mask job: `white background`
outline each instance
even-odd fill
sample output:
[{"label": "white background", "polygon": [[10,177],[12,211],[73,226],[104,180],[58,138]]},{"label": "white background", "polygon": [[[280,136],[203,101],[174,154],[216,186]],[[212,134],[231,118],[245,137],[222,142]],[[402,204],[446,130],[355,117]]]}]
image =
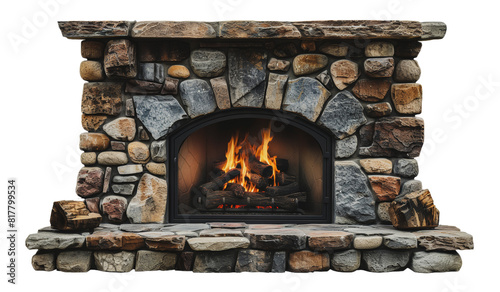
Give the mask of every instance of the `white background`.
[{"label": "white background", "polygon": [[[38,1],[3,1],[1,5],[0,81],[2,85],[0,104],[1,113],[0,158],[1,169],[0,208],[0,291],[30,291],[109,291],[168,290],[229,291],[346,291],[392,291],[490,291],[498,289],[498,234],[496,221],[499,203],[498,179],[498,146],[500,141],[497,120],[500,94],[498,11],[492,6],[495,1],[409,1],[397,0],[375,1],[254,1],[231,0],[181,1],[71,1],[42,0]],[[318,272],[311,274],[197,274],[176,271],[116,274],[93,271],[81,275],[57,272],[35,272],[29,263],[34,252],[24,248],[24,239],[39,228],[48,225],[52,201],[64,199],[78,199],[74,191],[77,173],[81,166],[79,160],[78,137],[83,130],[80,123],[80,99],[84,81],[79,77],[80,41],[63,39],[57,25],[57,20],[180,20],[214,21],[225,20],[327,20],[332,19],[389,19],[445,22],[449,28],[444,40],[424,42],[422,51],[417,59],[422,69],[421,83],[424,91],[423,117],[426,124],[426,146],[419,160],[421,173],[418,177],[431,192],[441,213],[441,223],[457,226],[475,236],[475,250],[461,252],[464,264],[459,273],[421,275],[410,271],[380,274],[358,271],[354,273]],[[7,257],[6,230],[6,186],[8,177],[17,177],[19,186],[18,286],[8,285],[6,274]]]}]

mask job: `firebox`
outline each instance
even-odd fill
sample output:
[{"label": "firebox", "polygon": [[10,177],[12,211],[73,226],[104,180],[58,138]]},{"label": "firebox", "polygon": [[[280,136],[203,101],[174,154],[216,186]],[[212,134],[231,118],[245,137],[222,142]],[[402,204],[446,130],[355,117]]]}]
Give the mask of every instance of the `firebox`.
[{"label": "firebox", "polygon": [[169,140],[169,157],[167,161],[169,176],[169,222],[177,222],[238,221],[261,223],[267,222],[284,223],[333,223],[333,212],[332,179],[333,159],[332,155],[333,147],[331,136],[324,130],[297,115],[283,112],[259,109],[236,109],[213,114],[194,120],[172,133]]}]

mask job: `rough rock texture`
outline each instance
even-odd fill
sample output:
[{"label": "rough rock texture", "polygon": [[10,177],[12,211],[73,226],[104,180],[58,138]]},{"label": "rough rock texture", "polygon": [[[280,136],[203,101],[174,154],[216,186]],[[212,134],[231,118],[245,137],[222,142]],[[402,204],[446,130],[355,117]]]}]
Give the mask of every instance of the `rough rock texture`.
[{"label": "rough rock texture", "polygon": [[90,81],[100,81],[104,79],[103,69],[101,63],[97,61],[82,61],[80,65],[80,75],[83,80]]},{"label": "rough rock texture", "polygon": [[114,166],[119,165],[123,165],[128,163],[128,158],[126,154],[127,153],[116,151],[106,151],[100,153],[97,158],[98,163],[102,165],[110,165]]},{"label": "rough rock texture", "polygon": [[121,232],[121,231],[105,229],[104,231],[97,231],[90,235],[86,236],[86,244],[87,248],[94,250],[125,250],[132,251],[144,247],[144,239],[140,236],[134,233]]},{"label": "rough rock texture", "polygon": [[72,38],[80,39],[81,38],[98,38],[117,37],[121,37],[128,36],[129,31],[132,26],[132,22],[126,21],[59,21],[58,24],[63,36],[71,39]]},{"label": "rough rock texture", "polygon": [[421,51],[422,43],[417,41],[400,41],[395,48],[395,56],[397,56],[403,58],[416,58],[420,52]]},{"label": "rough rock texture", "polygon": [[131,223],[163,223],[164,219],[167,194],[167,185],[165,180],[153,176],[149,174],[144,174],[141,179],[138,185],[136,194],[129,203],[127,210],[127,215]]},{"label": "rough rock texture", "polygon": [[104,172],[101,168],[97,167],[83,167],[78,174],[77,180],[76,191],[77,195],[83,198],[94,196],[102,192],[104,177]]},{"label": "rough rock texture", "polygon": [[381,246],[383,241],[383,240],[382,236],[376,235],[372,235],[374,236],[357,236],[354,238],[353,245],[355,249],[367,250],[370,249],[375,249]]},{"label": "rough rock texture", "polygon": [[400,193],[400,195],[405,195],[413,192],[422,190],[422,182],[418,180],[408,180],[403,184],[402,189]]},{"label": "rough rock texture", "polygon": [[330,71],[333,81],[335,85],[339,90],[343,90],[353,83],[357,80],[360,74],[358,64],[352,61],[345,59],[334,62],[330,67]]},{"label": "rough rock texture", "polygon": [[359,143],[361,147],[366,147],[372,145],[373,141],[373,137],[374,131],[375,122],[369,122],[359,128]]},{"label": "rough rock texture", "polygon": [[357,81],[352,90],[352,91],[356,97],[364,101],[372,102],[376,102],[382,100],[385,96],[389,90],[391,86],[391,81],[384,79],[361,79]]},{"label": "rough rock texture", "polygon": [[319,47],[319,51],[323,53],[331,55],[335,57],[343,57],[347,56],[348,52],[348,46],[344,44],[332,43],[325,43]]},{"label": "rough rock texture", "polygon": [[258,38],[263,39],[268,38],[272,38],[277,36],[285,38],[299,38],[301,35],[298,29],[290,22],[272,21],[225,21],[220,23],[220,38],[241,38],[245,39],[250,38]]},{"label": "rough rock texture", "polygon": [[125,151],[126,149],[126,143],[124,142],[115,141],[111,141],[110,143],[111,147],[111,150],[118,151]]},{"label": "rough rock texture", "polygon": [[418,163],[415,159],[399,159],[395,164],[394,169],[394,173],[401,176],[406,177],[413,177],[417,176],[419,172]]},{"label": "rough rock texture", "polygon": [[439,250],[445,251],[460,250],[468,250],[474,248],[473,238],[470,234],[463,232],[455,230],[435,229],[437,230],[428,230],[418,231],[414,233],[417,237],[418,242],[420,247],[425,248],[426,251]]},{"label": "rough rock texture", "polygon": [[80,234],[65,233],[51,232],[38,232],[40,233],[31,234],[28,236],[25,242],[27,249],[40,249],[45,250],[58,249],[79,248],[83,247],[85,241],[85,237]]},{"label": "rough rock texture", "polygon": [[272,265],[271,272],[276,273],[284,273],[286,270],[287,259],[286,258],[286,252],[284,251],[276,251],[278,252],[274,252]]},{"label": "rough rock texture", "polygon": [[383,240],[384,246],[385,246],[391,249],[412,249],[417,248],[418,245],[417,238],[414,234],[410,233],[395,233],[397,234],[393,234],[384,236]]},{"label": "rough rock texture", "polygon": [[82,113],[90,115],[94,114],[115,115],[120,115],[122,107],[121,90],[122,86],[120,83],[108,82],[90,82],[84,84],[84,88],[82,96],[82,102],[81,107]]},{"label": "rough rock texture", "polygon": [[211,226],[212,229],[206,229],[201,231],[199,235],[201,237],[243,237],[243,235],[241,231],[240,230],[232,229],[218,228],[214,228]]},{"label": "rough rock texture", "polygon": [[191,52],[190,63],[192,69],[195,74],[199,77],[205,78],[208,77],[216,77],[221,75],[224,73],[226,65],[226,57],[224,53],[220,51],[216,50],[208,49],[199,49]]},{"label": "rough rock texture", "polygon": [[291,64],[290,62],[286,60],[282,60],[274,58],[270,58],[267,68],[271,71],[280,71],[284,72],[288,71],[289,68]]},{"label": "rough rock texture", "polygon": [[297,113],[305,117],[314,123],[321,112],[324,103],[331,94],[319,81],[309,77],[302,77],[294,80],[289,80],[283,102],[283,110]]},{"label": "rough rock texture", "polygon": [[97,156],[96,152],[85,152],[81,154],[80,160],[82,164],[86,165],[86,166],[95,164],[97,160]]},{"label": "rough rock texture", "polygon": [[394,80],[398,82],[415,82],[419,79],[421,74],[421,70],[416,60],[400,60],[396,66],[394,73]]},{"label": "rough rock texture", "polygon": [[335,148],[335,158],[347,158],[351,156],[356,152],[357,148],[358,141],[357,136],[353,135],[348,137],[341,140],[336,140],[335,143],[336,143]]},{"label": "rough rock texture", "polygon": [[370,57],[390,57],[394,56],[394,46],[392,43],[386,42],[373,42],[368,44],[365,48],[365,56]]},{"label": "rough rock texture", "polygon": [[155,140],[157,140],[168,133],[173,124],[178,121],[187,118],[187,115],[176,99],[172,96],[134,96],[133,98],[136,108],[137,118],[141,121],[151,134]]},{"label": "rough rock texture", "polygon": [[141,142],[135,141],[128,144],[128,154],[132,162],[135,163],[143,164],[148,162],[150,157],[149,147],[145,144]]},{"label": "rough rock texture", "polygon": [[103,125],[107,118],[107,116],[95,115],[88,115],[82,114],[81,122],[82,124],[83,129],[90,132],[94,132],[100,130],[102,125]]},{"label": "rough rock texture", "polygon": [[139,66],[139,70],[137,75],[137,79],[147,81],[158,83],[163,83],[165,79],[165,69],[163,65],[159,63],[140,63]]},{"label": "rough rock texture", "polygon": [[188,243],[191,248],[196,251],[222,251],[231,249],[242,248],[247,248],[251,242],[247,238],[243,237],[200,237],[198,238],[191,238],[187,240]]},{"label": "rough rock texture", "polygon": [[385,116],[389,116],[392,112],[392,108],[391,104],[387,102],[382,102],[384,103],[370,104],[366,105],[365,108],[365,112],[367,116],[374,118],[380,118]]},{"label": "rough rock texture", "polygon": [[140,250],[136,253],[136,258],[135,271],[146,271],[167,270],[171,270],[175,268],[177,255],[174,253],[156,251]]},{"label": "rough rock texture", "polygon": [[140,62],[175,62],[182,61],[189,57],[190,52],[190,48],[189,43],[184,42],[180,41],[170,40],[163,40],[159,41],[142,41],[138,43],[138,57]]},{"label": "rough rock texture", "polygon": [[355,236],[351,233],[340,231],[324,231],[318,230],[316,231],[310,231],[306,232],[308,237],[308,245],[310,249],[317,251],[329,251],[339,249],[344,249],[349,248]]},{"label": "rough rock texture", "polygon": [[104,60],[104,68],[105,72],[108,77],[113,77],[134,78],[137,74],[137,70],[136,51],[135,46],[130,40],[124,39],[117,40],[110,40],[107,44],[105,49]]},{"label": "rough rock texture", "polygon": [[167,73],[171,77],[184,79],[189,78],[190,74],[190,72],[188,68],[182,65],[173,65],[169,67]]},{"label": "rough rock texture", "polygon": [[265,251],[248,249],[246,250],[240,250],[237,257],[235,269],[236,272],[270,272],[272,267],[272,253],[268,251]]},{"label": "rough rock texture", "polygon": [[305,75],[313,73],[322,69],[328,64],[328,59],[325,55],[319,54],[302,54],[295,57],[292,65],[294,74],[297,76]]},{"label": "rough rock texture", "polygon": [[366,123],[367,120],[363,113],[363,107],[355,97],[348,91],[341,91],[334,96],[333,98],[329,100],[325,107],[321,116],[318,121],[319,124],[328,128],[338,139],[342,139],[355,133],[360,126]]},{"label": "rough rock texture", "polygon": [[442,272],[459,271],[462,265],[462,261],[460,255],[456,251],[448,252],[432,252],[418,251],[413,254],[411,263],[409,268],[415,272],[420,273]]},{"label": "rough rock texture", "polygon": [[90,270],[92,261],[92,251],[78,250],[79,251],[64,251],[60,253],[57,257],[57,270],[65,272],[87,272]]},{"label": "rough rock texture", "polygon": [[162,88],[160,94],[165,95],[163,94],[172,95],[176,95],[178,92],[179,79],[174,78],[166,77]]},{"label": "rough rock texture", "polygon": [[166,164],[164,163],[158,163],[150,162],[146,164],[146,169],[151,173],[155,175],[162,176],[166,175]]},{"label": "rough rock texture", "polygon": [[170,232],[144,232],[139,234],[145,238],[145,242],[148,248],[153,250],[166,251],[180,251],[184,250],[186,241],[186,237],[182,235],[174,235]]},{"label": "rough rock texture", "polygon": [[420,153],[423,144],[424,136],[424,123],[421,118],[405,117],[386,117],[388,118],[383,118],[374,123],[373,145],[366,147],[361,147],[359,151],[360,155],[367,156],[373,156],[377,157],[384,156],[392,156],[417,157]]},{"label": "rough rock texture", "polygon": [[378,158],[380,159],[362,159],[359,161],[361,166],[365,172],[369,173],[373,173],[390,174],[392,171],[393,166],[391,160],[383,158]]},{"label": "rough rock texture", "polygon": [[193,267],[193,272],[231,272],[235,265],[236,251],[224,251],[220,252],[201,252],[196,255]]},{"label": "rough rock texture", "polygon": [[135,38],[214,38],[217,34],[213,26],[209,23],[204,22],[184,21],[180,22],[176,21],[138,21],[131,30],[131,36]]},{"label": "rough rock texture", "polygon": [[186,107],[187,112],[191,118],[193,118],[213,112],[217,107],[212,89],[210,85],[205,80],[197,79],[192,79],[181,82],[179,87],[180,91],[180,95],[183,102]]},{"label": "rough rock texture", "polygon": [[378,176],[370,175],[369,179],[372,189],[378,200],[378,201],[382,202],[391,201],[395,199],[399,195],[400,189],[401,180],[399,177],[391,176]]},{"label": "rough rock texture", "polygon": [[335,188],[336,212],[336,221],[345,220],[363,223],[368,223],[373,221],[376,219],[374,207],[375,203],[371,192],[367,184],[368,180],[356,163],[351,161],[347,161],[343,162],[335,162]]},{"label": "rough rock texture", "polygon": [[51,271],[55,269],[56,267],[56,260],[55,253],[53,252],[43,252],[39,251],[34,255],[33,256],[31,262],[34,270],[47,271]]},{"label": "rough rock texture", "polygon": [[428,190],[421,190],[423,191],[418,191],[404,195],[398,196],[391,204],[389,211],[393,226],[399,229],[417,229],[437,227],[439,224],[439,211],[434,204],[431,194]]},{"label": "rough rock texture", "polygon": [[98,227],[102,220],[102,217],[98,214],[94,213],[90,213],[83,201],[55,201],[51,211],[50,220],[51,228],[59,231],[68,232],[73,232],[93,230],[94,228]]},{"label": "rough rock texture", "polygon": [[365,60],[364,64],[364,68],[367,75],[371,77],[380,78],[391,77],[393,73],[394,69],[394,59],[392,58],[369,58]]},{"label": "rough rock texture", "polygon": [[368,270],[372,272],[388,272],[400,270],[404,269],[407,265],[410,259],[411,252],[407,251],[378,250],[368,250],[363,252],[362,260],[366,265]]},{"label": "rough rock texture", "polygon": [[266,86],[266,73],[265,69],[267,62],[267,55],[265,51],[246,49],[230,49],[228,56],[228,75],[231,97],[231,102],[234,107],[261,107],[263,103]]},{"label": "rough rock texture", "polygon": [[107,215],[109,222],[121,223],[124,219],[127,206],[127,199],[123,197],[119,196],[107,196],[102,200],[101,207],[103,215]]},{"label": "rough rock texture", "polygon": [[328,74],[328,70],[324,70],[315,77],[315,78],[323,84],[328,90],[332,90],[334,88],[334,84],[332,79],[330,75]]},{"label": "rough rock texture", "polygon": [[111,137],[117,140],[128,141],[133,141],[135,137],[136,132],[136,128],[135,119],[125,117],[121,117],[107,123],[103,126],[103,130]]},{"label": "rough rock texture", "polygon": [[290,253],[288,263],[290,271],[295,272],[306,272],[321,271],[325,271],[329,270],[330,266],[330,261],[329,254],[325,252],[315,252],[304,250]]},{"label": "rough rock texture", "polygon": [[299,50],[295,44],[290,42],[285,43],[277,44],[273,51],[273,52],[276,57],[285,58],[292,57],[298,54]]},{"label": "rough rock texture", "polygon": [[380,221],[384,223],[391,223],[390,214],[389,215],[390,202],[382,202],[378,204],[377,209],[377,215]]},{"label": "rough rock texture", "polygon": [[81,54],[82,58],[91,59],[98,59],[102,58],[104,53],[105,43],[100,41],[92,40],[85,40],[81,42]]},{"label": "rough rock texture", "polygon": [[117,175],[113,176],[113,182],[116,183],[130,183],[135,182],[139,180],[139,177],[137,176],[122,176]]},{"label": "rough rock texture", "polygon": [[193,267],[195,256],[194,252],[187,251],[179,254],[176,265],[175,269],[177,270],[184,271],[190,271],[194,268]]},{"label": "rough rock texture", "polygon": [[403,114],[417,114],[421,113],[422,109],[422,86],[419,84],[407,83],[409,84],[393,84],[391,90],[391,95],[394,106],[396,111]]},{"label": "rough rock texture", "polygon": [[125,116],[130,117],[135,117],[135,112],[134,103],[132,98],[127,98],[125,104]]},{"label": "rough rock texture", "polygon": [[[163,84],[154,82],[139,80],[133,79],[129,79],[126,84],[125,91],[126,93],[139,94],[158,94],[160,93],[163,86]],[[131,108],[127,108],[127,110],[131,111],[132,109]],[[127,104],[128,107],[131,104]]]},{"label": "rough rock texture", "polygon": [[333,270],[343,272],[351,272],[355,271],[360,268],[361,260],[361,252],[357,250],[353,249],[342,251],[335,251],[331,257],[331,266]]},{"label": "rough rock texture", "polygon": [[134,268],[135,252],[122,251],[120,252],[96,251],[98,252],[94,252],[95,265],[98,270],[109,272],[130,272]]},{"label": "rough rock texture", "polygon": [[230,98],[229,93],[228,86],[225,77],[218,77],[216,78],[210,79],[210,81],[213,91],[218,108],[222,110],[231,108]]},{"label": "rough rock texture", "polygon": [[166,140],[162,140],[158,141],[153,141],[150,146],[150,151],[152,160],[159,163],[165,162],[167,160],[166,145]]},{"label": "rough rock texture", "polygon": [[302,231],[297,229],[293,229],[249,229],[245,231],[244,236],[250,240],[250,247],[253,248],[265,250],[300,250],[305,248],[307,240],[306,234]]},{"label": "rough rock texture", "polygon": [[85,204],[90,213],[95,213],[99,214],[99,208],[100,198],[98,197],[94,197],[96,198],[86,198],[85,200]]},{"label": "rough rock texture", "polygon": [[118,173],[121,175],[135,174],[143,172],[143,168],[142,165],[141,165],[135,164],[137,165],[126,165],[117,167]]},{"label": "rough rock texture", "polygon": [[288,79],[288,75],[282,75],[273,73],[269,73],[268,84],[265,97],[265,106],[266,108],[278,110],[281,109],[281,105],[284,93],[284,89]]}]

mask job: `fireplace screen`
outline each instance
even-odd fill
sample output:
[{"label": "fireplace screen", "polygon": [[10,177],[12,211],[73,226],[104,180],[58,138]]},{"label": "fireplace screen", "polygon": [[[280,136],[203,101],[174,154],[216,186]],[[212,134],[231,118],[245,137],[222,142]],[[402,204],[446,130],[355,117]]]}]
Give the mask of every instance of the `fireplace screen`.
[{"label": "fireplace screen", "polygon": [[240,221],[251,222],[332,222],[332,144],[328,135],[299,117],[286,115],[280,112],[267,112],[259,110],[248,112],[235,111],[228,113],[220,113],[194,121],[190,124],[179,129],[171,135],[169,147],[170,157],[169,161],[170,183],[169,194],[170,222]]}]

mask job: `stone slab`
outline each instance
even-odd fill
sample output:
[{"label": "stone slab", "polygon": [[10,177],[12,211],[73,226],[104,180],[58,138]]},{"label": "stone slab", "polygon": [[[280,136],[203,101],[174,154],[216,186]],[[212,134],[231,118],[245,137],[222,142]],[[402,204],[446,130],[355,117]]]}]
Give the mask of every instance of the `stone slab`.
[{"label": "stone slab", "polygon": [[250,245],[250,241],[246,238],[242,237],[201,237],[197,238],[191,238],[187,240],[188,243],[191,248],[196,251],[222,251],[231,249],[242,248],[246,248]]}]

